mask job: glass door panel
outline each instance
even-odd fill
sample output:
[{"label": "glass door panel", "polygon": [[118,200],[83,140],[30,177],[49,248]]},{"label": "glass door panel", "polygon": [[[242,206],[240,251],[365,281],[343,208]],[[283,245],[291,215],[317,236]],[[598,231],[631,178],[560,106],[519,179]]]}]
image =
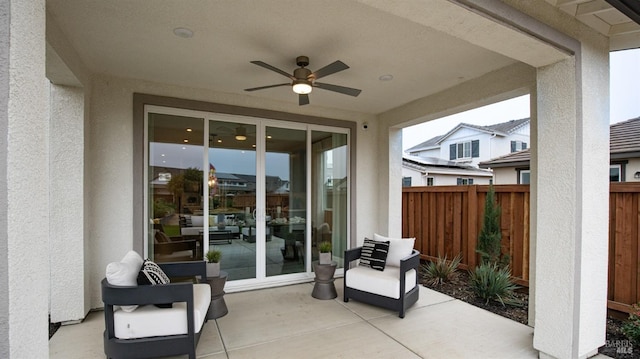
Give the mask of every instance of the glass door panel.
[{"label": "glass door panel", "polygon": [[209,124],[209,140],[208,154],[209,164],[207,185],[208,189],[209,221],[207,249],[215,248],[222,251],[221,270],[228,272],[228,280],[235,280],[256,278],[256,260],[257,256],[256,235],[256,183],[257,179],[256,132],[256,125],[211,120]]},{"label": "glass door panel", "polygon": [[[148,113],[148,202],[149,224],[148,255],[156,261],[202,260],[202,239],[197,230],[202,230],[202,223],[198,223],[196,216],[203,217],[203,145],[204,123],[203,119],[165,114]],[[185,227],[189,217],[189,228]]]},{"label": "glass door panel", "polygon": [[305,272],[307,200],[307,168],[306,131],[273,127],[266,127],[266,147],[265,162],[266,176],[265,180],[266,198],[266,215],[265,219],[266,231],[266,276]]},{"label": "glass door panel", "polygon": [[311,197],[312,205],[311,219],[312,223],[312,260],[318,260],[318,245],[322,242],[331,242],[333,260],[338,263],[338,268],[343,267],[343,254],[347,247],[348,229],[348,191],[349,187],[347,134],[318,131],[312,131],[311,179],[312,189]]}]

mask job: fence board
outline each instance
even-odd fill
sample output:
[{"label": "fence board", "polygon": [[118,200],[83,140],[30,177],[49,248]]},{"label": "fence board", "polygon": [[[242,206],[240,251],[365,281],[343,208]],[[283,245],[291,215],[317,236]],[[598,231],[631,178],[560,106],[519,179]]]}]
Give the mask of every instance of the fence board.
[{"label": "fence board", "polygon": [[[468,186],[407,187],[403,189],[403,237],[416,237],[416,248],[420,250],[424,259],[435,259],[439,255],[451,257],[463,253],[461,268],[474,268],[479,261],[476,253],[477,237],[483,225],[484,203],[489,186],[473,185]],[[609,216],[609,258],[608,305],[611,310],[628,311],[631,305],[640,301],[640,266],[638,262],[640,255],[640,248],[638,241],[640,230],[640,183],[612,183],[610,187]],[[510,255],[513,276],[520,285],[528,285],[530,261],[530,194],[528,185],[495,185],[496,199],[502,209],[501,226],[503,252]],[[413,207],[407,204],[413,203]]]}]

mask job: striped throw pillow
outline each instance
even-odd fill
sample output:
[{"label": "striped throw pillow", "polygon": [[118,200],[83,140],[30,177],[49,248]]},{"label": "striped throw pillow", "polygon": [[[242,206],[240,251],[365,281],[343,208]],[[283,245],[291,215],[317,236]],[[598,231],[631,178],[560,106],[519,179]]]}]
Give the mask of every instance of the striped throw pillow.
[{"label": "striped throw pillow", "polygon": [[389,241],[377,241],[369,239],[365,239],[362,249],[360,261],[360,265],[362,265],[376,270],[383,271],[385,267],[386,261],[387,256],[389,248]]}]

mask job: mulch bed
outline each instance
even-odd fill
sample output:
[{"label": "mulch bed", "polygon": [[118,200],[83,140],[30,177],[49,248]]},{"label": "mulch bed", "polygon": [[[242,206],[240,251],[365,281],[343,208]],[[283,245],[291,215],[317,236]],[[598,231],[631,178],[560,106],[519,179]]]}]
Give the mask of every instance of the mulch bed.
[{"label": "mulch bed", "polygon": [[[487,303],[483,300],[475,296],[469,284],[469,274],[465,271],[458,271],[458,277],[449,282],[434,286],[424,283],[426,287],[502,316],[518,322],[527,325],[528,321],[528,288],[521,288],[515,294],[516,298],[522,303],[522,306],[503,306],[499,303],[495,302],[491,302]],[[599,352],[612,358],[628,359],[635,358],[640,358],[640,347],[634,345],[622,334],[621,329],[623,321],[612,317],[607,317],[606,345],[599,348]]]}]

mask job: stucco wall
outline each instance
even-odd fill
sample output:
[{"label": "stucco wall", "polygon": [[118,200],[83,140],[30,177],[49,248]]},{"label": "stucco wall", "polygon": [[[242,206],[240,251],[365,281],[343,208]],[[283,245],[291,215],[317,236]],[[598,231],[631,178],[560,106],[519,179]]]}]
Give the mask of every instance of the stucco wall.
[{"label": "stucco wall", "polygon": [[517,180],[518,175],[517,171],[512,167],[506,168],[493,168],[494,178],[494,184],[498,185],[501,184],[518,184],[518,178]]},{"label": "stucco wall", "polygon": [[635,178],[634,176],[636,172],[640,172],[640,158],[632,158],[634,159],[629,159],[628,163],[625,166],[625,181],[628,182],[640,182],[640,178]]},{"label": "stucco wall", "polygon": [[85,216],[84,155],[85,151],[84,98],[83,88],[51,85],[50,135],[53,140],[50,143],[50,214],[52,219],[49,229],[51,256],[51,282],[57,284],[51,288],[50,309],[52,322],[61,322],[82,320],[90,308],[85,296],[85,265],[84,249],[85,243]]},{"label": "stucco wall", "polygon": [[3,257],[0,264],[0,358],[48,358],[48,329],[46,322],[48,311],[49,275],[49,250],[47,232],[49,224],[48,142],[48,96],[45,79],[45,44],[44,39],[45,5],[43,0],[35,1],[0,1],[1,18],[0,23],[0,99],[0,137],[0,163],[2,170],[0,185],[0,207],[5,207],[0,214],[0,240]]}]

